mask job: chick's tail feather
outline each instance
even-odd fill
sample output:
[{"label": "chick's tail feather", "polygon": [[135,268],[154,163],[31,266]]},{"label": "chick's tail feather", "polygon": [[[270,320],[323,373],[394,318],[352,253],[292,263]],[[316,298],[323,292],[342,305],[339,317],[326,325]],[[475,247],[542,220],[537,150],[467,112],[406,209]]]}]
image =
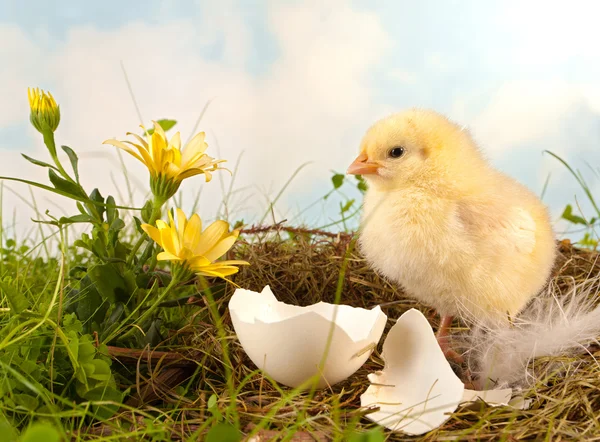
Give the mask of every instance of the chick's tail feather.
[{"label": "chick's tail feather", "polygon": [[[523,312],[518,315],[510,326],[487,326],[480,324],[473,325],[464,345],[467,349],[466,358],[471,372],[480,378],[488,388],[501,388],[505,387],[522,388],[536,384],[544,374],[536,370],[536,363],[529,363],[536,358],[547,356],[571,356],[589,351],[588,347],[592,344],[597,344],[600,333],[600,306],[598,306],[598,295],[600,276],[573,285],[567,293],[561,294],[557,285],[553,281],[548,287],[547,291],[534,299]],[[565,369],[565,358],[547,365],[539,364],[553,371]]]}]

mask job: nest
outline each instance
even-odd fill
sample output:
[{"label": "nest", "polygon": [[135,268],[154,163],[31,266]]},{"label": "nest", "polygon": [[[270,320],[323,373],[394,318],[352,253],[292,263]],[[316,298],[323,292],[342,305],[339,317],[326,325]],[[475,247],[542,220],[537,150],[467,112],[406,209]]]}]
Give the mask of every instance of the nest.
[{"label": "nest", "polygon": [[[248,432],[258,425],[265,427],[258,435],[264,440],[287,434],[292,429],[299,432],[290,440],[331,440],[345,428],[365,429],[373,427],[360,410],[360,396],[368,386],[367,374],[384,368],[379,347],[363,367],[346,381],[312,395],[306,393],[290,396],[289,391],[267,381],[249,359],[237,341],[226,306],[235,287],[229,286],[216,300],[225,335],[221,335],[211,316],[206,299],[197,299],[186,308],[187,324],[172,334],[159,353],[147,351],[124,355],[113,349],[113,355],[130,373],[125,378],[137,380],[129,385],[134,392],[128,405],[156,410],[177,409],[162,414],[161,424],[168,427],[172,437],[184,439],[195,431],[200,431],[211,414],[206,410],[210,395],[217,395],[220,406],[235,415],[241,428]],[[274,231],[251,229],[230,256],[250,261],[252,266],[243,266],[233,281],[243,288],[258,291],[269,284],[279,300],[298,305],[308,305],[319,301],[334,302],[338,285],[342,283],[340,303],[369,309],[379,304],[389,318],[388,329],[401,314],[411,308],[419,308],[436,328],[438,318],[433,310],[403,295],[400,289],[372,271],[355,247],[351,235],[279,228]],[[565,369],[559,376],[548,372],[524,396],[534,400],[530,410],[482,407],[478,409],[459,408],[442,427],[424,436],[419,440],[587,440],[600,435],[600,422],[595,414],[600,407],[600,367],[595,359],[600,353],[591,348],[589,353],[565,359]],[[554,282],[566,290],[576,281],[586,280],[600,271],[596,253],[575,248],[566,240],[559,243],[559,255],[554,273]],[[88,432],[105,435],[115,431],[105,424],[101,427],[88,428]],[[124,412],[117,419],[139,426],[132,412]],[[388,433],[386,441],[416,440],[398,433]],[[542,367],[545,361],[537,361],[538,367]]]}]

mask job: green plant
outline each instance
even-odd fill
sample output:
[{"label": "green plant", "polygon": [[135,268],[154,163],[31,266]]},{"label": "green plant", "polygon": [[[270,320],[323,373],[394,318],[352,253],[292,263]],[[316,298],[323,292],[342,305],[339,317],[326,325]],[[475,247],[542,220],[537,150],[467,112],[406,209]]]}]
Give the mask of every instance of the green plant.
[{"label": "green plant", "polygon": [[[237,238],[237,231],[230,232],[228,223],[218,220],[203,231],[200,218],[195,214],[188,220],[179,208],[169,213],[170,225],[159,219],[184,180],[200,174],[210,181],[212,172],[219,170],[223,161],[207,156],[203,132],[196,135],[182,149],[179,133],[168,139],[166,133],[177,121],[165,119],[154,122],[154,127],[135,136],[137,143],[108,140],[104,142],[125,150],[148,168],[151,195],[141,209],[118,205],[112,195],[103,196],[98,188],[88,192],[80,182],[79,160],[75,150],[67,146],[60,146],[70,163],[71,173],[63,164],[57,150],[54,133],[60,122],[60,109],[51,94],[37,89],[29,89],[30,121],[41,134],[50,157],[49,162],[22,155],[30,163],[48,170],[49,185],[12,177],[0,178],[23,183],[60,195],[73,201],[78,213],[57,218],[46,212],[47,218],[35,222],[52,226],[60,239],[60,259],[33,257],[32,249],[25,244],[18,246],[14,239],[7,239],[1,252],[0,292],[2,296],[0,340],[0,407],[10,428],[24,428],[33,415],[55,415],[69,409],[74,402],[87,405],[78,415],[83,421],[106,420],[120,409],[127,393],[118,386],[107,345],[131,347],[155,346],[162,341],[161,329],[170,316],[168,310],[174,307],[178,308],[194,293],[205,293],[191,284],[197,277],[224,278],[236,272],[242,261],[219,261],[220,257],[230,249]],[[69,228],[73,223],[88,227],[71,246],[67,240]],[[166,271],[158,264],[169,260],[171,272]],[[129,210],[137,214],[130,217],[124,216]],[[213,284],[206,286],[207,290],[219,288]],[[76,258],[69,261],[69,250]]]},{"label": "green plant", "polygon": [[580,215],[574,214],[572,204],[567,204],[561,215],[562,219],[568,222],[577,228],[583,229],[583,236],[578,242],[579,245],[596,250],[599,244],[599,237],[595,231],[595,227],[600,217],[600,208],[596,202],[592,191],[588,183],[580,171],[571,167],[565,160],[552,152],[545,151],[560,162],[572,175],[583,190],[596,215],[587,220],[578,204]]}]

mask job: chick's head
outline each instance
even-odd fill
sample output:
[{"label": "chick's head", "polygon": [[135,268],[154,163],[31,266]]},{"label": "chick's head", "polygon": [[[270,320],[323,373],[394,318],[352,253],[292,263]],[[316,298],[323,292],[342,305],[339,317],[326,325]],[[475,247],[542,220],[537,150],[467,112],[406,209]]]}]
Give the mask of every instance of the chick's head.
[{"label": "chick's head", "polygon": [[434,111],[417,109],[412,109],[389,116],[379,121],[369,128],[362,140],[359,155],[348,169],[347,173],[364,176],[370,186],[383,190],[391,190],[414,186],[430,186],[447,181],[456,181],[456,174],[466,172],[465,168],[469,169],[469,163],[483,164],[480,154],[468,133],[460,127]]}]

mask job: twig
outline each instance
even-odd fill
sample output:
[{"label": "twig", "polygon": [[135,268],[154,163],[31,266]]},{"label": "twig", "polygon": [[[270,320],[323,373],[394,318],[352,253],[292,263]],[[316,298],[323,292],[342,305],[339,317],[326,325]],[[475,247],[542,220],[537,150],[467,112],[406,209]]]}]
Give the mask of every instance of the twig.
[{"label": "twig", "polygon": [[348,239],[353,238],[354,232],[340,232],[336,233],[317,229],[313,229],[294,227],[282,226],[283,221],[276,224],[265,226],[254,226],[245,229],[241,229],[239,233],[246,234],[256,234],[274,231],[283,231],[298,234],[304,234],[329,237],[332,238]]}]

